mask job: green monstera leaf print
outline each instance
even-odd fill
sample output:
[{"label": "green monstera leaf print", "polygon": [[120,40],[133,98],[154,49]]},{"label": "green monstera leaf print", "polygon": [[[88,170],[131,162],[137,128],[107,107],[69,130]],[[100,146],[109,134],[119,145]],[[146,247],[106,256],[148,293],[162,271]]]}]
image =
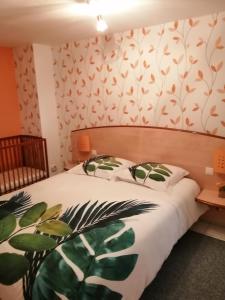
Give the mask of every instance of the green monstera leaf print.
[{"label": "green monstera leaf print", "polygon": [[86,174],[95,176],[95,174],[98,169],[103,170],[112,171],[117,168],[123,164],[119,161],[115,159],[117,158],[107,155],[102,155],[90,159],[84,162],[83,165],[83,169]]},{"label": "green monstera leaf print", "polygon": [[147,162],[129,168],[130,172],[132,176],[135,181],[142,179],[144,183],[147,179],[148,179],[156,181],[166,181],[166,178],[170,177],[172,173],[172,172],[169,168],[162,164],[149,162]]},{"label": "green monstera leaf print", "polygon": [[[116,255],[116,252],[127,249],[133,245],[135,241],[134,230],[128,229],[119,233],[125,226],[124,221],[117,220],[103,227],[97,227],[62,244],[61,248],[53,251],[48,255],[41,265],[33,286],[32,300],[37,300],[60,299],[60,294],[72,300],[89,300],[93,299],[104,300],[118,300],[122,298],[122,295],[103,285],[100,285],[87,281],[91,276],[95,276],[112,281],[121,281],[126,279],[135,267],[138,255],[136,254]],[[101,257],[104,253],[106,256]]]}]

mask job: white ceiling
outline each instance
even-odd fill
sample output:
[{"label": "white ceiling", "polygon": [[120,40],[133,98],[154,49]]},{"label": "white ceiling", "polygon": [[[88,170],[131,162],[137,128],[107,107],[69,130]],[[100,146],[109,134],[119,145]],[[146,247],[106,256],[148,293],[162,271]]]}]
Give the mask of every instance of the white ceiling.
[{"label": "white ceiling", "polygon": [[[97,35],[95,27],[96,23],[96,11],[94,11],[93,6],[88,5],[85,0],[0,0],[0,46],[13,46],[28,43],[58,44],[67,41],[83,39]],[[109,28],[108,33],[123,31],[128,29],[164,23],[169,21],[191,17],[204,15],[225,10],[225,0],[94,0],[101,2],[100,11],[108,24]]]}]

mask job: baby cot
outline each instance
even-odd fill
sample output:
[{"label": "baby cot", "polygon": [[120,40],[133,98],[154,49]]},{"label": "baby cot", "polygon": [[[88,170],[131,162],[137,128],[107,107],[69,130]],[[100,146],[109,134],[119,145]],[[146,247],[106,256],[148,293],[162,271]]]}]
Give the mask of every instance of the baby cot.
[{"label": "baby cot", "polygon": [[0,195],[19,189],[28,185],[44,179],[49,177],[48,159],[47,154],[46,139],[39,137],[27,135],[17,135],[8,137],[0,138]]}]

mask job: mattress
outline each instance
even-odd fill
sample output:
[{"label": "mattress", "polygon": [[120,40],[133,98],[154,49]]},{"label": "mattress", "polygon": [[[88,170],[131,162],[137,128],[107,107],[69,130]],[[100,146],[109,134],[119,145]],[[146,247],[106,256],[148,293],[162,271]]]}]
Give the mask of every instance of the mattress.
[{"label": "mattress", "polygon": [[[55,263],[46,263],[50,276],[44,279],[45,285],[36,289],[32,299],[47,299],[42,289],[47,289],[53,299],[94,299],[112,299],[135,300],[139,299],[145,288],[154,278],[171,251],[177,241],[206,210],[206,206],[196,203],[195,198],[199,192],[199,187],[195,181],[185,178],[181,180],[166,192],[155,191],[146,187],[124,182],[116,182],[89,176],[71,174],[66,172],[34,184],[23,189],[31,198],[33,203],[44,201],[50,206],[61,203],[64,211],[69,207],[88,202],[93,203],[97,200],[101,203],[105,201],[110,202],[115,201],[134,200],[141,203],[151,203],[157,205],[155,209],[145,213],[120,220],[124,225],[120,230],[105,238],[101,247],[105,249],[95,259],[97,271],[93,270],[90,276],[85,276],[81,263],[68,258],[63,251],[63,247],[56,248],[57,255],[62,259],[58,269]],[[104,228],[99,228],[91,237],[91,232],[82,234],[77,245],[77,250],[83,249],[79,254],[81,258],[86,252],[94,256],[94,245],[104,232]],[[23,299],[22,280],[10,286],[0,285],[0,299]],[[17,250],[11,248],[7,242],[1,245],[0,253]],[[84,293],[76,297],[73,293],[77,292],[74,288],[74,282],[78,282],[77,288],[82,286]],[[70,269],[71,277],[67,277],[68,273],[64,274],[57,273],[62,265]],[[136,258],[131,269],[127,264],[131,258]],[[5,200],[16,194],[15,192],[0,198]],[[132,243],[127,240],[128,235],[133,237]],[[122,278],[123,274],[127,269],[131,270]],[[101,289],[108,292],[98,294]],[[42,275],[42,269],[37,276]],[[63,283],[67,288],[62,289]],[[107,262],[105,266],[102,262]],[[85,294],[88,290],[89,295]],[[100,250],[96,248],[97,253]],[[112,273],[108,274],[110,269]]]},{"label": "mattress", "polygon": [[44,171],[42,170],[29,167],[18,167],[20,168],[11,169],[11,170],[0,173],[0,189],[2,193],[9,191],[28,184],[31,183],[35,182],[46,176]]}]

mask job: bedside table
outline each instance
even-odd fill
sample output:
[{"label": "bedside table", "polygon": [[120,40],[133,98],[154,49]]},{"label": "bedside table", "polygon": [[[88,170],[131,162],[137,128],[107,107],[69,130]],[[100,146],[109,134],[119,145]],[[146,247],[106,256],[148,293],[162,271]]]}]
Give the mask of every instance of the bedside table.
[{"label": "bedside table", "polygon": [[78,161],[71,163],[67,163],[64,167],[64,171],[68,171],[69,170],[75,166],[81,163],[80,161]]},{"label": "bedside table", "polygon": [[196,200],[197,202],[206,204],[211,207],[221,208],[225,209],[225,198],[222,198],[218,197],[218,190],[203,189],[197,197]]}]

